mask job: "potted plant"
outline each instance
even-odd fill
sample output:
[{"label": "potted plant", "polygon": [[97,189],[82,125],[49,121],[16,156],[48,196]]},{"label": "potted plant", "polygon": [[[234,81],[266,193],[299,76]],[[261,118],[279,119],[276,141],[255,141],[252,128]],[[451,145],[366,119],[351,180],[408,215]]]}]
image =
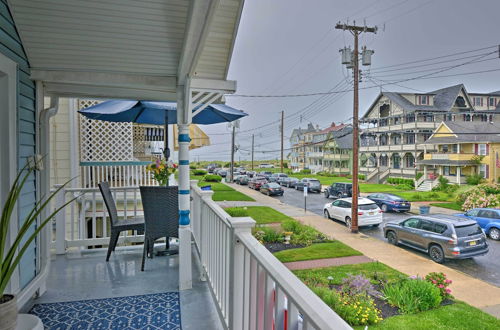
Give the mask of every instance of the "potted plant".
[{"label": "potted plant", "polygon": [[176,169],[177,169],[177,165],[171,161],[160,160],[158,159],[154,162],[153,162],[146,167],[147,171],[151,172],[154,178],[160,186],[168,186],[168,181],[171,174],[175,173]]},{"label": "potted plant", "polygon": [[42,211],[48,206],[50,202],[59,191],[65,187],[67,183],[61,186],[47,197],[39,200],[28,214],[23,223],[19,228],[16,235],[9,245],[7,243],[11,223],[14,223],[18,220],[13,218],[13,213],[24,185],[31,174],[36,170],[36,166],[30,167],[27,164],[17,175],[12,185],[1,210],[0,219],[0,321],[0,330],[6,330],[15,329],[17,321],[17,316],[18,312],[16,296],[6,292],[7,286],[22,257],[30,245],[43,228],[50,222],[57,213],[76,198],[72,199],[54,211],[46,218],[42,217],[36,229],[32,234],[28,235],[27,234],[32,225],[36,223],[38,218],[42,216]]}]

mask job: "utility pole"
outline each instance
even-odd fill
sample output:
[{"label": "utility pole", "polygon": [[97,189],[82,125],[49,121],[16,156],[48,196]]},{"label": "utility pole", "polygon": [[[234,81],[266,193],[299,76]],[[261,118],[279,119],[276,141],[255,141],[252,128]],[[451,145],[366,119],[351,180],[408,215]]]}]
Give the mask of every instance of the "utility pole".
[{"label": "utility pole", "polygon": [[230,173],[230,182],[234,182],[233,174],[234,172],[234,162],[235,144],[235,138],[236,124],[234,123],[232,123],[232,133],[231,150],[231,154]]},{"label": "utility pole", "polygon": [[284,169],[283,157],[284,155],[284,111],[282,111],[281,114],[281,123],[280,127],[281,131],[281,173],[283,173]]},{"label": "utility pole", "polygon": [[252,134],[252,142],[251,159],[251,168],[253,172],[254,169],[254,134]]},{"label": "utility pole", "polygon": [[[350,65],[352,65],[354,77],[353,119],[353,160],[352,187],[351,226],[351,233],[358,233],[358,207],[359,185],[358,181],[359,163],[359,70],[359,58],[358,41],[360,33],[367,32],[376,33],[378,27],[356,26],[354,21],[354,25],[350,25],[338,23],[335,28],[337,29],[350,31],[354,37],[354,48],[351,58]],[[373,51],[368,51],[364,47],[363,54],[363,65],[371,65],[370,58]],[[349,65],[346,60],[347,54],[351,52],[345,47],[342,51],[342,62]],[[364,59],[366,55],[368,60]]]}]

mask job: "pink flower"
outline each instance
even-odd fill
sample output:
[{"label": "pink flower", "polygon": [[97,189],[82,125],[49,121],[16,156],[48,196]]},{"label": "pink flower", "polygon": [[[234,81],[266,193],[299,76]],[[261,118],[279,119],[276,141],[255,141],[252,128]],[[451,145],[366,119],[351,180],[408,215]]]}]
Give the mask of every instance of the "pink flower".
[{"label": "pink flower", "polygon": [[443,284],[439,284],[438,288],[439,287],[440,288],[444,288],[444,285]]},{"label": "pink flower", "polygon": [[445,282],[445,283],[450,284],[452,283],[452,280],[447,279]]},{"label": "pink flower", "polygon": [[436,280],[432,280],[433,285],[434,284],[437,284],[437,281]]},{"label": "pink flower", "polygon": [[446,288],[445,292],[446,290],[446,293],[450,294],[451,292],[452,291],[448,288]]}]

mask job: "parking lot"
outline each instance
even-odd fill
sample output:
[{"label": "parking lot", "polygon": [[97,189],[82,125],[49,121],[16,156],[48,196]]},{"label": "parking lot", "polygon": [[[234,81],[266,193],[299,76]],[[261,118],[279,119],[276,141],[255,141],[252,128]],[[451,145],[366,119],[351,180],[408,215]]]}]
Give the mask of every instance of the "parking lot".
[{"label": "parking lot", "polygon": [[[462,260],[447,260],[445,264],[446,266],[463,272],[469,275],[488,282],[500,287],[500,241],[495,241],[488,238],[488,241],[490,249],[488,255]],[[332,202],[334,199],[326,199],[323,194],[309,193],[305,202],[303,192],[288,188],[283,188],[285,191],[283,196],[273,197],[287,204],[302,208],[306,207],[308,211],[313,212],[319,215],[323,215],[323,207],[328,201]],[[360,228],[360,232],[378,239],[385,240],[382,229],[384,224],[381,224],[379,228],[375,227]],[[401,213],[391,213],[383,213],[383,223],[393,220],[398,220],[407,218],[411,214]],[[414,253],[427,257],[426,254],[407,248]]]}]

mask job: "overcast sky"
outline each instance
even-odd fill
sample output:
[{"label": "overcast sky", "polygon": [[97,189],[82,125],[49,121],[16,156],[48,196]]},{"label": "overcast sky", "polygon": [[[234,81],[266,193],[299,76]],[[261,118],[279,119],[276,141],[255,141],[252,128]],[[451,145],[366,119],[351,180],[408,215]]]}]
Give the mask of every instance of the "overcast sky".
[{"label": "overcast sky", "polygon": [[[383,87],[391,91],[430,91],[457,84],[463,83],[469,92],[488,92],[500,90],[500,71],[451,76],[457,74],[500,69],[499,55],[484,55],[499,49],[490,48],[474,52],[396,67],[383,68],[387,66],[483,48],[500,44],[500,0],[494,0],[246,0],[229,72],[229,79],[237,80],[237,95],[281,95],[326,92],[333,88],[337,91],[350,90],[352,81],[351,76],[340,63],[339,49],[354,44],[351,33],[333,29],[337,21],[356,20],[356,24],[378,25],[378,34],[363,34],[359,44],[374,50],[371,68],[363,67],[365,74],[370,69],[372,78],[363,77],[360,94],[360,116],[364,113],[380,91],[380,87],[368,88],[388,80],[397,81],[434,72],[467,62],[478,61],[431,75],[432,79],[417,79]],[[278,120],[281,110],[285,110],[285,148],[289,147],[288,138],[292,130],[300,126],[304,127],[310,122],[323,128],[329,126],[331,122],[343,122],[352,116],[352,91],[322,96],[313,96],[290,98],[260,98],[226,97],[227,104],[246,112],[250,115],[241,121],[237,142],[242,151],[236,154],[236,159],[250,159],[251,134],[255,134],[255,159],[276,159],[280,152],[262,153],[257,151],[272,151],[280,149]],[[203,160],[229,160],[230,140],[229,130],[225,125],[201,126],[211,137],[212,146],[191,151],[193,158]],[[441,62],[428,67],[421,65]]]}]

